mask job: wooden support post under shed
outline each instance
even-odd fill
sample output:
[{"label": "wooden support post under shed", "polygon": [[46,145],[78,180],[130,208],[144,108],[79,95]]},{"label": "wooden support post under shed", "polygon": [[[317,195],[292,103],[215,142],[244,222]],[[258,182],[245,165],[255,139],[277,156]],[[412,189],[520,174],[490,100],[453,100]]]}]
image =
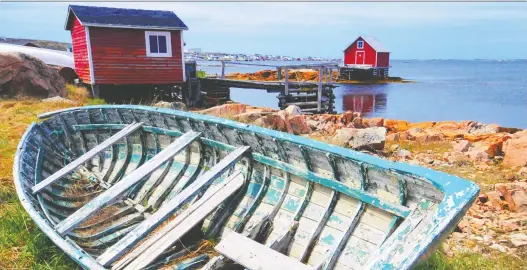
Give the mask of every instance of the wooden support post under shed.
[{"label": "wooden support post under shed", "polygon": [[289,93],[289,77],[288,73],[289,69],[286,67],[285,68],[285,90],[284,94],[287,96]]},{"label": "wooden support post under shed", "polygon": [[91,86],[92,90],[92,94],[94,98],[98,98],[100,93],[100,89],[99,85],[94,85],[96,84],[92,85]]},{"label": "wooden support post under shed", "polygon": [[277,78],[279,81],[282,80],[282,69],[281,67],[277,67]]}]

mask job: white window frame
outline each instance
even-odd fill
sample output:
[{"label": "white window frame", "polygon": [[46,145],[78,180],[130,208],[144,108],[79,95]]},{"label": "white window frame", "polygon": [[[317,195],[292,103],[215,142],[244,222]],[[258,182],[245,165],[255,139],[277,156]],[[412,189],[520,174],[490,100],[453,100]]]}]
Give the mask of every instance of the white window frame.
[{"label": "white window frame", "polygon": [[[172,33],[163,31],[164,32],[158,31],[145,31],[146,52],[147,57],[172,57],[171,38],[171,34]],[[165,36],[167,42],[166,46],[167,48],[167,52],[165,53],[151,53],[150,50],[150,36]]]},{"label": "white window frame", "polygon": [[358,41],[357,44],[357,49],[364,49],[364,41]]}]

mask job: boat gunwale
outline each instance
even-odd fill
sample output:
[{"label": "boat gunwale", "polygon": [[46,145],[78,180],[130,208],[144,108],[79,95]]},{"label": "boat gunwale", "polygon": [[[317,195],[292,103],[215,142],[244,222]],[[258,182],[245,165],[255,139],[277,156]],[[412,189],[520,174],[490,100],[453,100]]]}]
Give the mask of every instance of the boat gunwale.
[{"label": "boat gunwale", "polygon": [[24,188],[22,185],[21,179],[19,178],[21,155],[25,141],[37,125],[34,121],[26,130],[17,147],[17,151],[15,155],[13,170],[13,175],[16,192],[22,205],[26,210],[32,219],[37,225],[50,239],[53,242],[74,261],[84,268],[91,269],[104,269],[101,265],[97,263],[95,259],[87,254],[81,249],[57,233],[51,225],[51,221],[45,219],[29,201],[28,195],[24,192]]},{"label": "boat gunwale", "polygon": [[[221,124],[231,128],[251,133],[257,133],[318,150],[332,153],[345,159],[349,159],[355,162],[363,162],[382,169],[395,172],[400,174],[419,178],[430,183],[444,193],[443,199],[438,205],[433,221],[433,227],[427,234],[426,238],[420,242],[405,260],[401,261],[398,266],[391,265],[389,262],[375,261],[376,266],[408,268],[425,252],[434,240],[444,234],[446,229],[457,223],[461,214],[467,210],[479,192],[479,187],[474,183],[462,178],[426,168],[403,163],[384,160],[380,158],[337,146],[327,144],[303,137],[238,122],[213,116],[162,108],[157,108],[140,105],[96,105],[70,108],[42,114],[37,117],[43,119],[67,112],[83,111],[93,109],[125,109],[142,110],[168,114],[188,120],[203,121],[214,124]],[[19,178],[21,152],[27,137],[37,124],[32,122],[22,137],[17,148],[13,170],[16,189],[21,202],[36,223],[51,239],[55,243],[75,261],[84,267],[104,269],[94,259],[65,238],[59,236],[55,231],[28,201],[27,194],[25,194]],[[397,237],[397,229],[390,237]],[[384,243],[379,250],[385,248]]]},{"label": "boat gunwale", "polygon": [[[38,115],[38,119],[44,119],[61,113],[94,109],[133,109],[164,113],[176,116],[214,123],[215,124],[222,124],[235,129],[239,129],[244,131],[266,135],[274,138],[309,147],[322,151],[340,155],[340,156],[354,160],[356,162],[365,162],[375,167],[379,167],[386,170],[391,170],[404,175],[411,175],[423,178],[430,181],[434,186],[447,195],[456,192],[473,187],[478,187],[475,183],[459,177],[430,169],[405,163],[389,161],[384,159],[338,146],[328,144],[304,137],[260,127],[214,116],[197,113],[176,110],[164,108],[159,108],[141,105],[95,105],[91,106],[76,107],[59,110]],[[451,180],[456,180],[454,184],[458,184],[453,186]]]}]

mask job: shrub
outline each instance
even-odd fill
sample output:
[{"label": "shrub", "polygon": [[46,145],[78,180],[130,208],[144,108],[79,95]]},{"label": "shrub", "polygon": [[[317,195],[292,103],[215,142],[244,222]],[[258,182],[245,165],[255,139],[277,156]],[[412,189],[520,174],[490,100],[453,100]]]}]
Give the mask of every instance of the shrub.
[{"label": "shrub", "polygon": [[197,73],[197,78],[205,78],[206,76],[206,72],[202,70],[198,70]]},{"label": "shrub", "polygon": [[88,101],[90,94],[88,90],[86,88],[82,87],[74,86],[76,85],[67,84],[66,87],[68,94],[67,98],[80,103],[84,103]]},{"label": "shrub", "polygon": [[106,101],[104,99],[98,98],[94,98],[92,99],[88,99],[86,103],[84,104],[87,105],[101,105],[106,104]]}]

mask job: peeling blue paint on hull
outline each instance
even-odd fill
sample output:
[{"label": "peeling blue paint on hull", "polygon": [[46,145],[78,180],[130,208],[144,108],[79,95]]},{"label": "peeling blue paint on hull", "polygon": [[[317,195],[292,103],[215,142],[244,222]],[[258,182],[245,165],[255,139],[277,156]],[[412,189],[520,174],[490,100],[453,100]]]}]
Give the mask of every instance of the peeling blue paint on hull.
[{"label": "peeling blue paint on hull", "polygon": [[[170,266],[180,269],[217,261],[220,257],[199,256],[185,264],[177,260],[186,252],[184,246],[192,246],[209,237],[220,238],[233,230],[304,264],[322,269],[408,269],[420,260],[450,232],[464,215],[479,192],[478,186],[467,180],[421,167],[387,161],[376,157],[301,137],[210,116],[166,109],[129,105],[103,105],[67,109],[41,115],[42,122],[32,124],[27,130],[18,147],[13,168],[16,188],[21,202],[32,218],[46,235],[84,269],[120,269],[134,265],[134,257],[127,254],[172,220],[224,182],[231,176],[241,173],[246,183],[230,197],[218,203],[201,223],[201,232],[192,231],[176,243],[148,260],[151,268]],[[164,158],[161,165],[150,166],[172,144],[189,132],[199,132],[197,139],[185,142],[181,151]],[[40,185],[38,190],[33,189],[66,165],[91,152],[92,156],[72,171],[51,182]],[[92,150],[133,123],[142,123],[141,127],[94,154]],[[72,215],[100,196],[110,196],[98,210],[83,209],[82,219],[69,223]],[[209,170],[215,170],[222,160],[226,167],[210,181],[190,192]],[[224,158],[231,158],[233,151],[249,145],[250,151],[226,163]],[[127,186],[140,169],[146,176]],[[117,185],[123,187],[122,194],[108,195]],[[183,194],[187,194],[184,201],[174,204]],[[152,216],[160,216],[161,220],[151,223]],[[140,230],[143,236],[133,238]],[[169,208],[165,215],[159,214]]]}]

